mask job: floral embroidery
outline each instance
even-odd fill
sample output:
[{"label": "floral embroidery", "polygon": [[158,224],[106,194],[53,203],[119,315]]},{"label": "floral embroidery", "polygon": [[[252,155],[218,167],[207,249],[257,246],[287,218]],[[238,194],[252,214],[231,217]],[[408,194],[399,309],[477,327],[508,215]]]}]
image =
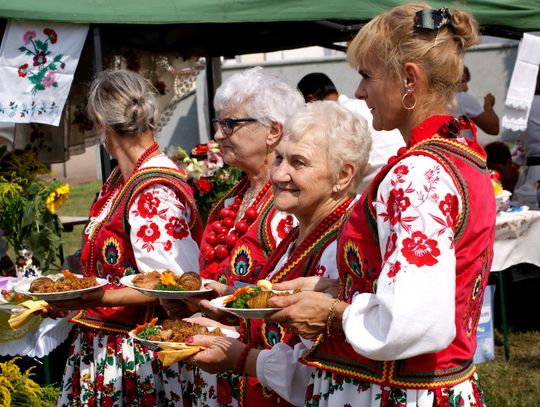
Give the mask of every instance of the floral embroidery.
[{"label": "floral embroidery", "polygon": [[414,231],[412,236],[403,240],[404,247],[401,251],[409,263],[413,264],[419,267],[424,266],[430,266],[434,265],[438,262],[436,258],[440,255],[440,251],[437,247],[437,241],[429,238],[423,233],[419,231]]},{"label": "floral embroidery", "polygon": [[278,223],[277,230],[278,237],[281,239],[285,238],[286,235],[292,230],[293,226],[293,217],[289,215],[288,215]]},{"label": "floral embroidery", "polygon": [[388,259],[394,252],[396,248],[397,235],[398,234],[393,232],[389,237],[386,244],[386,248],[384,256],[384,261],[388,260]]},{"label": "floral embroidery", "polygon": [[439,204],[439,208],[443,214],[447,217],[447,222],[449,226],[452,226],[457,218],[459,209],[458,204],[458,199],[456,195],[446,194],[445,198]]},{"label": "floral embroidery", "polygon": [[117,264],[121,257],[121,253],[119,249],[120,245],[118,241],[111,237],[106,240],[103,247],[102,252],[103,257],[106,263],[113,265]]},{"label": "floral embroidery", "polygon": [[399,182],[404,182],[404,181],[403,177],[409,173],[409,170],[407,166],[403,165],[398,165],[393,171],[394,174],[396,174],[398,183]]},{"label": "floral embroidery", "polygon": [[[161,234],[158,227],[155,223],[151,223],[149,226],[145,225],[142,226],[137,233],[137,236],[147,243],[152,243],[156,241],[160,236]],[[143,247],[144,247],[149,245],[143,245]]]},{"label": "floral embroidery", "polygon": [[[10,117],[14,117],[19,114],[21,118],[28,116],[32,116],[51,115],[55,114],[59,112],[59,107],[57,103],[53,101],[48,104],[42,100],[39,106],[33,100],[29,107],[26,103],[22,103],[20,106],[14,101],[10,101],[8,106],[3,105],[0,101],[0,114],[6,114]],[[24,67],[25,64],[19,67],[19,76],[23,73],[25,77],[28,71]]]},{"label": "floral embroidery", "polygon": [[186,238],[189,234],[189,228],[185,219],[176,217],[170,217],[169,222],[165,226],[168,235],[175,239],[181,239]]},{"label": "floral embroidery", "polygon": [[58,34],[52,29],[46,27],[43,31],[46,37],[45,41],[38,39],[35,31],[28,30],[23,36],[23,45],[18,49],[25,54],[32,57],[32,66],[38,69],[35,71],[29,70],[29,64],[24,64],[19,67],[18,72],[20,78],[27,78],[33,85],[32,90],[32,94],[45,90],[50,87],[58,87],[55,73],[59,68],[63,70],[66,62],[62,62],[63,54],[57,54],[51,58],[52,53],[49,48],[49,44],[55,44],[58,40]]},{"label": "floral embroidery", "polygon": [[161,202],[159,198],[153,195],[152,192],[146,192],[142,193],[137,203],[137,210],[136,214],[137,214],[144,218],[151,218],[157,215],[159,206]]},{"label": "floral embroidery", "polygon": [[401,265],[399,261],[395,262],[397,263],[392,264],[388,272],[388,277],[392,279],[392,282],[395,282],[395,278],[401,269]]}]

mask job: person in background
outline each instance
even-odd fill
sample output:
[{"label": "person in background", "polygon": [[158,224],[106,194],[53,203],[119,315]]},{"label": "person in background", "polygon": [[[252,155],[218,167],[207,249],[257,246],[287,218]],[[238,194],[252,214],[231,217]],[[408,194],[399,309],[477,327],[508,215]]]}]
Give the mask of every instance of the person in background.
[{"label": "person in background", "polygon": [[[287,121],[282,139],[276,148],[276,156],[271,175],[275,206],[281,210],[294,214],[300,225],[289,233],[272,254],[260,276],[273,284],[301,277],[318,276],[330,284],[334,284],[338,276],[337,241],[342,226],[359,197],[354,192],[366,166],[371,142],[366,121],[338,104],[328,101],[315,101],[300,110]],[[299,354],[292,352],[290,347],[303,340],[275,323],[265,323],[260,320],[250,320],[243,331],[245,335],[239,340],[210,337],[198,337],[193,339],[210,348],[194,356],[193,361],[200,367],[211,371],[234,370],[259,379],[264,386],[272,388],[286,400],[296,405],[304,401],[304,393],[293,395],[294,383],[289,381],[289,372],[293,372],[298,362]],[[250,399],[248,394],[246,406],[260,406],[268,404],[263,400]],[[266,364],[266,355],[278,352],[281,357]]]},{"label": "person in background", "polygon": [[521,140],[524,150],[526,158],[525,168],[519,179],[515,189],[514,199],[532,208],[538,208],[540,204],[540,71],[539,71],[536,84],[535,93],[530,110],[526,130],[522,133]]},{"label": "person in background", "polygon": [[131,406],[168,405],[178,399],[177,386],[178,371],[162,369],[155,353],[128,336],[129,331],[152,318],[157,300],[120,284],[120,278],[135,273],[169,269],[176,273],[199,270],[198,257],[198,243],[202,230],[201,221],[184,173],[164,154],[160,152],[154,134],[159,114],[157,98],[145,79],[131,70],[102,71],[91,84],[88,101],[88,110],[97,127],[102,142],[108,153],[119,162],[103,186],[100,195],[91,207],[89,221],[84,231],[81,259],[83,275],[108,279],[108,284],[104,288],[85,294],[79,299],[49,302],[52,314],[69,310],[80,310],[72,319],[76,326],[63,380],[59,406],[85,405]]},{"label": "person in background", "polygon": [[519,171],[519,167],[512,159],[510,148],[503,142],[497,141],[495,142],[491,142],[484,146],[487,156],[487,165],[490,170],[494,170],[498,172],[500,176],[500,179],[503,189],[512,193],[520,175]]},{"label": "person in background", "polygon": [[368,121],[369,134],[372,139],[372,146],[369,155],[369,165],[368,170],[358,187],[357,192],[362,193],[373,179],[376,173],[387,163],[388,159],[396,154],[398,149],[405,146],[402,136],[397,130],[385,131],[378,131],[372,128],[372,115],[364,100],[352,99],[343,94],[339,94],[333,82],[326,74],[318,72],[314,72],[304,76],[298,83],[297,86],[302,93],[306,102],[311,102],[321,100],[329,100],[337,102],[349,110]]},{"label": "person in background", "polygon": [[461,10],[435,9],[424,3],[400,5],[375,17],[360,30],[348,48],[348,60],[362,77],[355,96],[365,100],[373,115],[373,127],[377,130],[400,129],[407,146],[380,171],[345,223],[338,239],[339,294],[337,300],[317,291],[316,276],[274,285],[275,290],[303,288],[301,293],[269,299],[275,306],[283,308],[269,317],[307,338],[318,336],[317,342],[300,360],[316,369],[309,378],[291,368],[287,372],[298,392],[305,392],[305,406],[387,406],[392,405],[439,406],[445,405],[484,406],[485,402],[472,359],[476,348],[476,330],[481,312],[484,290],[490,273],[495,233],[496,203],[484,151],[478,143],[459,136],[462,128],[474,129],[474,124],[466,118],[456,119],[450,115],[448,107],[462,72],[464,48],[478,43],[478,24],[471,15]]},{"label": "person in background", "polygon": [[[464,115],[471,119],[481,130],[490,135],[498,135],[500,130],[499,123],[499,118],[493,108],[495,101],[494,95],[490,93],[484,96],[484,104],[483,108],[472,95],[468,93],[468,83],[471,79],[470,70],[464,65],[463,74],[460,82],[457,86],[455,95],[456,101],[456,118]],[[461,134],[469,138],[473,137],[469,130]]]}]

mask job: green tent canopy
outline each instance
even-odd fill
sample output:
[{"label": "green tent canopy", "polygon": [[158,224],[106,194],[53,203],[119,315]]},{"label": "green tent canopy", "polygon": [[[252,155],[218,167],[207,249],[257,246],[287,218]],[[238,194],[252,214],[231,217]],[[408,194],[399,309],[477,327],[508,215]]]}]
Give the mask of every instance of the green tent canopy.
[{"label": "green tent canopy", "polygon": [[[329,46],[333,43],[350,39],[362,24],[383,11],[403,2],[388,0],[164,0],[151,1],[130,0],[0,0],[0,17],[7,19],[22,19],[99,24],[102,29],[102,40],[156,51],[177,50],[214,56],[296,48],[311,45]],[[540,5],[538,0],[462,0],[457,4],[473,13],[482,25],[485,34],[514,38],[519,38],[523,32],[540,30]],[[452,8],[453,2],[431,1],[431,5],[435,7],[446,5]]]}]

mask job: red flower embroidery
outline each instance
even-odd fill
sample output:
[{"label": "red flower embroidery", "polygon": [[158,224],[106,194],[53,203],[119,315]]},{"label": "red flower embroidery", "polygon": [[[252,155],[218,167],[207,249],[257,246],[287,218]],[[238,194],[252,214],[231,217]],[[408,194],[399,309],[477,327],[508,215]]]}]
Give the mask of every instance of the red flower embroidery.
[{"label": "red flower embroidery", "polygon": [[152,218],[157,214],[157,210],[160,204],[160,199],[156,197],[150,192],[142,193],[138,201],[137,206],[140,215],[144,218]]},{"label": "red flower embroidery", "polygon": [[158,227],[155,223],[151,223],[149,226],[145,225],[142,226],[137,233],[137,236],[145,241],[145,242],[150,243],[155,242],[160,236],[160,232]]},{"label": "red flower embroidery", "polygon": [[323,265],[319,265],[316,269],[314,275],[320,277],[324,275],[326,271],[326,267]]},{"label": "red flower embroidery", "polygon": [[392,265],[391,266],[388,272],[388,277],[393,279],[394,281],[397,274],[398,274],[401,269],[401,265],[399,261],[398,261]]},{"label": "red flower embroidery", "polygon": [[220,404],[230,404],[232,401],[231,386],[232,385],[223,378],[218,376],[217,381],[217,387],[218,391],[217,398],[217,402]]},{"label": "red flower embroidery", "polygon": [[212,189],[212,185],[208,180],[207,178],[203,177],[201,177],[197,182],[197,187],[201,192],[206,193],[210,192]]},{"label": "red flower embroidery", "polygon": [[401,212],[406,210],[410,205],[410,201],[408,197],[404,196],[404,192],[403,189],[393,189],[390,193],[387,206],[387,215],[390,219],[390,223],[393,225],[399,222],[401,218]]},{"label": "red flower embroidery", "polygon": [[46,63],[47,59],[45,54],[44,52],[40,52],[33,57],[33,64],[34,66],[38,66]]},{"label": "red flower embroidery", "polygon": [[110,396],[104,396],[101,401],[101,406],[104,407],[112,407],[114,403],[112,397]]},{"label": "red flower embroidery", "polygon": [[277,230],[278,236],[281,240],[282,239],[290,232],[293,226],[293,217],[290,215],[288,215],[278,223]]},{"label": "red flower embroidery", "polygon": [[18,73],[19,77],[23,78],[27,76],[27,74],[28,64],[22,64],[18,69]]},{"label": "red flower embroidery", "polygon": [[149,393],[147,393],[141,398],[140,403],[141,406],[155,406],[156,404],[155,396],[153,394]]},{"label": "red flower embroidery", "polygon": [[420,267],[425,265],[432,266],[438,262],[436,258],[440,255],[440,251],[437,247],[437,241],[430,239],[420,231],[412,232],[411,238],[407,238],[403,240],[404,247],[401,251],[409,263],[414,264]]},{"label": "red flower embroidery", "polygon": [[386,248],[384,256],[385,261],[392,255],[396,248],[397,235],[396,233],[392,233],[389,237],[387,241]]},{"label": "red flower embroidery", "polygon": [[447,220],[452,220],[451,224],[453,224],[457,218],[458,214],[458,201],[457,196],[447,193],[444,200],[440,201],[439,208],[443,214],[447,217]]},{"label": "red flower embroidery", "polygon": [[57,41],[58,37],[56,32],[55,31],[55,30],[48,28],[46,28],[43,30],[44,34],[48,36],[51,43],[51,44],[55,44]]},{"label": "red flower embroidery", "polygon": [[403,165],[398,165],[400,166],[395,167],[393,171],[394,175],[395,174],[400,178],[405,175],[408,174],[409,171],[407,166]]},{"label": "red flower embroidery", "polygon": [[188,236],[189,232],[189,229],[185,219],[176,217],[171,217],[165,227],[167,231],[167,234],[176,239],[182,239]]}]

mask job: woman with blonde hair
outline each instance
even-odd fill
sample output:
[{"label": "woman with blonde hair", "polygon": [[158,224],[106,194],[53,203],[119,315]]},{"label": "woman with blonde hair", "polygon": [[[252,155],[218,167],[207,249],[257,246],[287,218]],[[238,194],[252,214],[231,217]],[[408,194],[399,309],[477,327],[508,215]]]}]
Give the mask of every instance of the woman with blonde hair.
[{"label": "woman with blonde hair", "polygon": [[336,300],[313,290],[317,288],[313,278],[296,280],[278,285],[278,289],[302,288],[306,291],[290,296],[271,299],[275,306],[285,307],[270,317],[306,337],[319,336],[315,344],[300,360],[315,369],[303,382],[307,387],[305,406],[440,406],[445,405],[484,406],[484,401],[472,359],[476,348],[476,330],[492,259],[495,230],[495,200],[483,150],[476,142],[459,136],[462,129],[475,129],[469,120],[452,118],[447,109],[462,72],[464,48],[478,42],[477,23],[471,15],[459,10],[433,9],[425,3],[400,5],[376,17],[362,28],[348,49],[348,59],[363,77],[355,96],[365,100],[373,115],[373,127],[378,130],[399,129],[407,145],[381,169],[345,224],[338,241],[339,293]]},{"label": "woman with blonde hair", "polygon": [[64,375],[59,406],[78,405],[106,405],[111,406],[168,405],[178,399],[177,382],[178,371],[162,370],[155,353],[128,336],[129,331],[152,318],[157,300],[120,284],[120,278],[135,273],[169,269],[178,274],[198,270],[198,242],[203,227],[184,173],[161,151],[153,135],[159,114],[158,102],[150,86],[142,76],[130,71],[103,71],[94,80],[89,93],[88,110],[95,123],[102,142],[108,153],[119,162],[102,188],[99,196],[90,209],[90,219],[84,231],[84,243],[81,258],[83,275],[108,279],[108,284],[104,288],[85,294],[79,299],[50,302],[53,311],[80,310],[72,319],[76,327]]}]

